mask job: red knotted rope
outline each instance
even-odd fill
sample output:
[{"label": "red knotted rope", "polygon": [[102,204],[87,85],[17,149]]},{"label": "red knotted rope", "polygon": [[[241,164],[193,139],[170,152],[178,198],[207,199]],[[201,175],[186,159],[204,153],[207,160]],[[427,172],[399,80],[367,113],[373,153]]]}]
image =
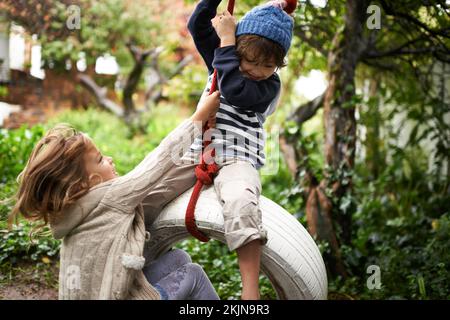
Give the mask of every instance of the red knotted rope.
[{"label": "red knotted rope", "polygon": [[[195,207],[203,185],[209,185],[213,183],[214,176],[219,169],[217,165],[214,161],[215,149],[212,149],[202,153],[200,160],[200,164],[195,167],[195,174],[197,178],[186,212],[185,219],[185,224],[188,231],[194,237],[203,242],[207,242],[211,239],[198,229],[195,220]],[[297,0],[286,0],[283,7],[286,12],[290,14],[295,10],[297,4]],[[217,71],[215,68],[213,75],[212,83],[210,88],[209,95],[217,90]],[[232,16],[234,9],[235,0],[229,0],[227,9]],[[203,142],[203,149],[204,151],[211,142],[212,141],[208,140]],[[207,123],[203,128],[203,134],[210,128]]]},{"label": "red knotted rope", "polygon": [[[185,224],[188,231],[194,237],[203,242],[208,242],[210,239],[198,229],[195,220],[195,207],[203,185],[209,185],[213,183],[213,179],[215,174],[219,169],[216,163],[214,162],[215,150],[213,149],[202,153],[200,160],[200,164],[195,167],[195,174],[197,178],[186,212],[185,219]],[[212,83],[210,88],[209,95],[217,90],[217,71],[215,68],[213,76]],[[235,0],[229,0],[227,10],[233,15]],[[212,142],[208,140],[203,142],[203,151]],[[207,123],[203,128],[203,134],[210,128]]]}]

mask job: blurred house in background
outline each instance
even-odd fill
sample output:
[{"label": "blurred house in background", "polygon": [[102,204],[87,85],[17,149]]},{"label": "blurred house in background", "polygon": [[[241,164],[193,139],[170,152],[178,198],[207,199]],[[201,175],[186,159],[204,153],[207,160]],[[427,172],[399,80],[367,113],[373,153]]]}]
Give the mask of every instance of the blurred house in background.
[{"label": "blurred house in background", "polygon": [[[87,107],[91,100],[90,94],[80,88],[76,80],[76,74],[80,71],[86,71],[86,67],[82,56],[75,67],[67,64],[65,72],[42,68],[41,49],[36,36],[28,34],[22,27],[10,22],[4,18],[0,17],[0,126],[7,128],[18,128],[22,123],[34,124],[44,121],[50,115],[61,109],[68,108]],[[114,57],[99,57],[94,70],[90,71],[96,78],[100,78],[102,85],[113,88],[119,71]]]}]

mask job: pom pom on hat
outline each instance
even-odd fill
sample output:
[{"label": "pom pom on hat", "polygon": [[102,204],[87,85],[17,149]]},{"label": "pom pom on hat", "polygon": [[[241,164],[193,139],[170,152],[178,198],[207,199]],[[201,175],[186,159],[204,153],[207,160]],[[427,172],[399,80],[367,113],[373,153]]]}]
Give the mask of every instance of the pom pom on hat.
[{"label": "pom pom on hat", "polygon": [[286,13],[291,14],[295,11],[297,4],[297,0],[271,0],[273,1],[269,1],[269,3],[275,6],[277,6],[284,10]]}]

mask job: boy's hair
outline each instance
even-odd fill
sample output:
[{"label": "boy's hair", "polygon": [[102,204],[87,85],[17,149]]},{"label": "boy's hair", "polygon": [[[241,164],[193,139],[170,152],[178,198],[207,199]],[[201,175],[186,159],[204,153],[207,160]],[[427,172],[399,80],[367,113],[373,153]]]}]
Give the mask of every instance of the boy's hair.
[{"label": "boy's hair", "polygon": [[259,64],[266,64],[269,62],[275,63],[276,66],[280,68],[286,66],[285,57],[285,52],[283,48],[277,43],[273,41],[263,37],[256,35],[239,35],[237,39],[236,47],[237,53],[240,59],[245,58],[249,58],[255,62]]},{"label": "boy's hair", "polygon": [[67,206],[87,193],[89,189],[89,178],[86,170],[84,158],[92,143],[88,137],[67,124],[60,124],[48,132],[37,144],[34,148],[23,171],[18,175],[19,188],[16,194],[16,203],[8,219],[9,227],[17,221],[19,214],[30,220],[43,220],[45,225]]}]

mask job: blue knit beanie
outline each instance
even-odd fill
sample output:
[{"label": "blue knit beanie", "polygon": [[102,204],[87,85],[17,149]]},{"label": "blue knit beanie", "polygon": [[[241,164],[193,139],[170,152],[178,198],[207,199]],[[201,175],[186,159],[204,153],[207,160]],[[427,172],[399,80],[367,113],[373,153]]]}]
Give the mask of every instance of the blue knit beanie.
[{"label": "blue knit beanie", "polygon": [[271,40],[281,45],[287,54],[291,43],[293,28],[293,18],[284,11],[281,6],[273,3],[268,3],[255,7],[242,18],[237,25],[236,36],[247,34],[249,34],[261,36]]}]

